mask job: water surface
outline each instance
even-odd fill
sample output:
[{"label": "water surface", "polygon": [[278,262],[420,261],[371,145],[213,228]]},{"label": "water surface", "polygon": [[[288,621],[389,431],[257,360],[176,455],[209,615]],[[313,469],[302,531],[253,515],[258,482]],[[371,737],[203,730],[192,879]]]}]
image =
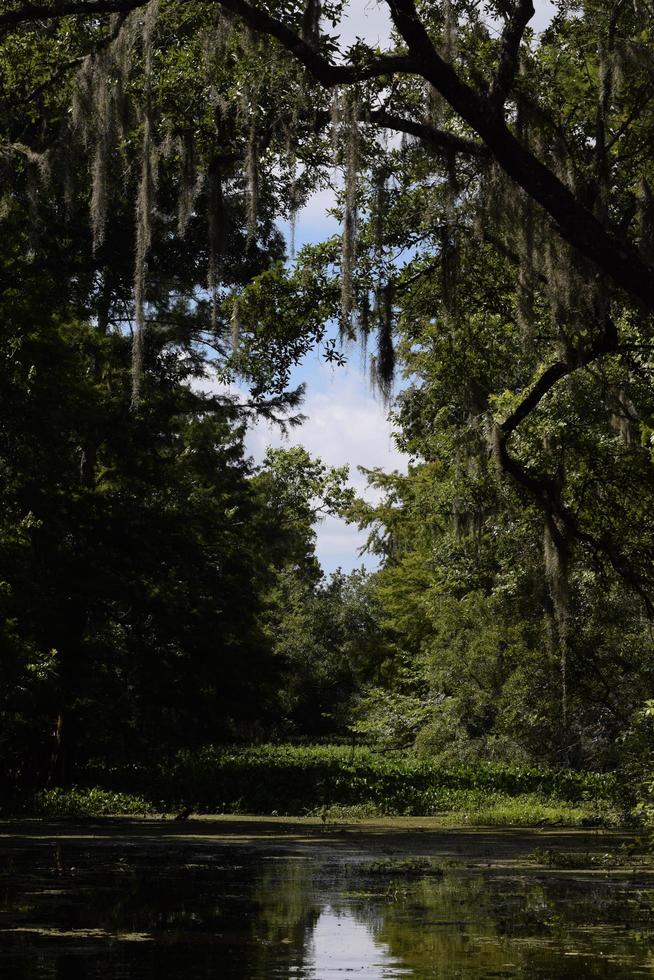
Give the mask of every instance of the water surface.
[{"label": "water surface", "polygon": [[[171,980],[175,978],[237,980],[364,978],[437,978],[520,977],[525,978],[636,977],[654,974],[654,882],[642,874],[557,871],[537,867],[525,857],[535,846],[534,835],[491,833],[323,833],[295,828],[268,833],[257,825],[221,825],[220,833],[208,826],[123,823],[0,826],[0,976],[9,980]],[[427,854],[432,865],[425,873],[407,868],[406,859]],[[572,841],[576,848],[607,846],[601,837]],[[553,838],[556,847],[572,846],[566,837]]]}]

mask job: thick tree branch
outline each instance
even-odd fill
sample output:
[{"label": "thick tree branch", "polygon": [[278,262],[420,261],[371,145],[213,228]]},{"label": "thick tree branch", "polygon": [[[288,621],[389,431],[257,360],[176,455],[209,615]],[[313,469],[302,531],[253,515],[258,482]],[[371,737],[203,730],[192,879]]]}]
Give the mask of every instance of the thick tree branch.
[{"label": "thick tree branch", "polygon": [[543,512],[556,547],[564,554],[568,553],[570,544],[574,541],[587,545],[596,555],[601,554],[606,558],[615,571],[634,591],[641,598],[650,616],[654,609],[649,589],[652,583],[638,573],[607,532],[599,538],[581,528],[576,518],[562,502],[560,489],[556,481],[548,477],[533,475],[507,451],[506,439],[500,432],[494,446],[494,456],[499,468],[527,493]]},{"label": "thick tree branch", "polygon": [[504,422],[499,425],[504,436],[508,437],[535,408],[556,384],[561,379],[571,373],[571,367],[564,361],[558,361],[547,368],[516,408]]},{"label": "thick tree branch", "polygon": [[306,67],[319,82],[327,87],[370,79],[399,72],[415,72],[415,66],[411,58],[405,55],[396,56],[382,55],[360,65],[335,65],[299,35],[280,20],[242,0],[212,0],[238,16],[254,30],[275,38]]},{"label": "thick tree branch", "polygon": [[[440,57],[419,17],[413,0],[387,0],[394,24],[407,45],[409,55],[381,56],[357,65],[335,65],[279,19],[243,0],[206,0],[232,12],[257,31],[276,38],[324,86],[346,84],[400,72],[419,74],[436,88],[458,114],[478,135],[507,175],[549,214],[562,238],[590,260],[619,286],[654,313],[654,270],[642,260],[633,246],[615,236],[583,205],[560,179],[514,136],[503,118],[498,116],[488,95],[476,91],[462,80],[452,66]],[[0,27],[76,14],[83,15],[128,11],[144,5],[145,0],[66,0],[53,5],[28,4],[0,15]],[[528,12],[528,4],[521,0],[522,20]],[[521,21],[519,17],[515,20],[517,33]],[[180,7],[189,0],[176,0]]]},{"label": "thick tree branch", "polygon": [[459,115],[481,138],[504,171],[551,216],[561,237],[591,260],[616,283],[654,312],[654,270],[641,260],[635,248],[612,234],[574,195],[557,176],[514,136],[503,118],[498,118],[488,97],[474,90],[462,80],[452,66],[444,61],[435,48],[417,12],[413,0],[387,0],[394,24],[406,43],[419,73],[437,89]]},{"label": "thick tree branch", "polygon": [[362,114],[362,120],[369,120],[382,127],[414,136],[426,144],[432,146],[438,150],[482,158],[486,158],[490,155],[483,143],[454,134],[431,126],[426,124],[407,119],[384,110],[373,110],[368,112],[364,110]]},{"label": "thick tree branch", "polygon": [[501,49],[498,66],[490,89],[490,99],[497,111],[503,107],[511,88],[518,70],[520,45],[527,25],[536,12],[532,0],[518,0],[514,4],[506,22],[501,41]]},{"label": "thick tree branch", "polygon": [[[335,65],[281,20],[243,0],[206,0],[211,5],[219,5],[235,14],[256,31],[275,38],[306,67],[321,85],[332,86],[370,79],[400,71],[413,71],[411,60],[406,56],[380,56],[360,65]],[[16,10],[0,14],[0,27],[17,25],[21,23],[56,19],[68,15],[86,16],[128,11],[144,6],[149,0],[66,0],[53,5],[25,4]],[[175,0],[175,5],[180,7],[188,4],[192,0]]]},{"label": "thick tree branch", "polygon": [[59,19],[69,15],[92,16],[114,13],[128,13],[133,10],[146,5],[149,0],[65,0],[65,2],[57,2],[53,4],[41,4],[27,3],[22,5],[17,9],[0,13],[0,28],[16,26],[20,24]]},{"label": "thick tree branch", "polygon": [[499,427],[504,438],[507,438],[538,405],[560,380],[582,367],[587,366],[602,356],[616,351],[618,344],[617,330],[613,321],[607,319],[605,329],[599,338],[588,348],[578,351],[574,357],[556,362],[545,371],[516,408]]}]

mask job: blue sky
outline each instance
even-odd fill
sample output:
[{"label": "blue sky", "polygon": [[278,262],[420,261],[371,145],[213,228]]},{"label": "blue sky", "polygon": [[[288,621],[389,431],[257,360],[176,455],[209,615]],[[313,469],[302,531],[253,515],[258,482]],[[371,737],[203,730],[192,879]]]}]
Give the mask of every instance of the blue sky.
[{"label": "blue sky", "polygon": [[[247,446],[256,460],[262,459],[267,445],[284,446],[303,445],[313,454],[332,466],[350,465],[351,482],[361,495],[374,500],[357,466],[380,467],[387,471],[406,470],[407,460],[395,448],[387,408],[374,396],[357,348],[353,346],[347,353],[348,363],[344,369],[323,363],[319,350],[308,356],[295,372],[293,383],[307,382],[307,397],[302,410],[308,420],[286,440],[262,422],[249,433]],[[317,552],[323,568],[328,573],[339,567],[346,571],[363,564],[373,569],[377,562],[369,556],[358,556],[366,537],[355,528],[335,519],[327,519],[317,527]],[[389,22],[385,4],[373,0],[352,0],[340,43],[346,48],[357,36],[382,46],[389,37]],[[338,223],[327,212],[334,202],[330,190],[315,195],[297,218],[296,247],[319,241],[339,231]],[[531,24],[536,31],[547,25],[555,9],[550,0],[535,0],[536,15]]]}]

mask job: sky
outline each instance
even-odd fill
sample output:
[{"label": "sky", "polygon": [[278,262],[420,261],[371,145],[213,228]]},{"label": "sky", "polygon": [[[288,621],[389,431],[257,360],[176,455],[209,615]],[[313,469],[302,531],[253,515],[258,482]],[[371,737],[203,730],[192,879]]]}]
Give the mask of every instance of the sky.
[{"label": "sky", "polygon": [[[360,495],[371,501],[375,499],[358,467],[405,471],[408,461],[394,446],[387,408],[374,396],[358,351],[354,348],[345,352],[349,362],[344,369],[326,364],[316,350],[294,372],[293,383],[306,382],[307,396],[301,411],[308,419],[286,439],[264,423],[260,423],[248,433],[247,448],[256,461],[262,460],[267,446],[303,446],[314,456],[333,466],[349,465],[351,483]],[[363,564],[370,569],[376,568],[376,558],[361,553],[366,536],[355,527],[335,518],[328,518],[317,526],[317,553],[324,571],[328,573],[340,567],[346,572]],[[388,39],[390,24],[385,3],[374,0],[352,0],[341,37],[341,47],[346,48],[358,37],[382,47]],[[333,205],[333,193],[327,189],[315,195],[297,218],[296,247],[320,241],[339,231],[338,222],[326,212]],[[538,31],[546,27],[556,8],[550,0],[535,0],[536,14],[530,25]]]}]

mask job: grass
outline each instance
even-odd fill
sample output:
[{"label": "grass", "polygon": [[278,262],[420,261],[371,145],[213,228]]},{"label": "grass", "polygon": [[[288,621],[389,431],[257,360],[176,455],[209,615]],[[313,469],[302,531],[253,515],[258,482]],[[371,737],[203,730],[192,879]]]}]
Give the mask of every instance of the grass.
[{"label": "grass", "polygon": [[[498,793],[492,794],[461,790],[448,795],[449,805],[433,813],[414,814],[436,817],[440,826],[509,826],[520,827],[553,826],[618,828],[625,825],[626,819],[624,810],[609,801],[587,802],[575,805],[555,798],[541,797],[536,794],[521,794],[514,796]],[[398,815],[389,812],[387,808],[365,804],[350,806],[335,805],[315,809],[310,813],[330,823],[364,820],[371,818]]]},{"label": "grass", "polygon": [[573,870],[618,870],[626,868],[637,870],[652,870],[653,857],[650,849],[642,844],[639,848],[637,844],[624,845],[606,852],[576,851],[549,849],[537,849],[527,857],[533,863],[552,869]]}]

